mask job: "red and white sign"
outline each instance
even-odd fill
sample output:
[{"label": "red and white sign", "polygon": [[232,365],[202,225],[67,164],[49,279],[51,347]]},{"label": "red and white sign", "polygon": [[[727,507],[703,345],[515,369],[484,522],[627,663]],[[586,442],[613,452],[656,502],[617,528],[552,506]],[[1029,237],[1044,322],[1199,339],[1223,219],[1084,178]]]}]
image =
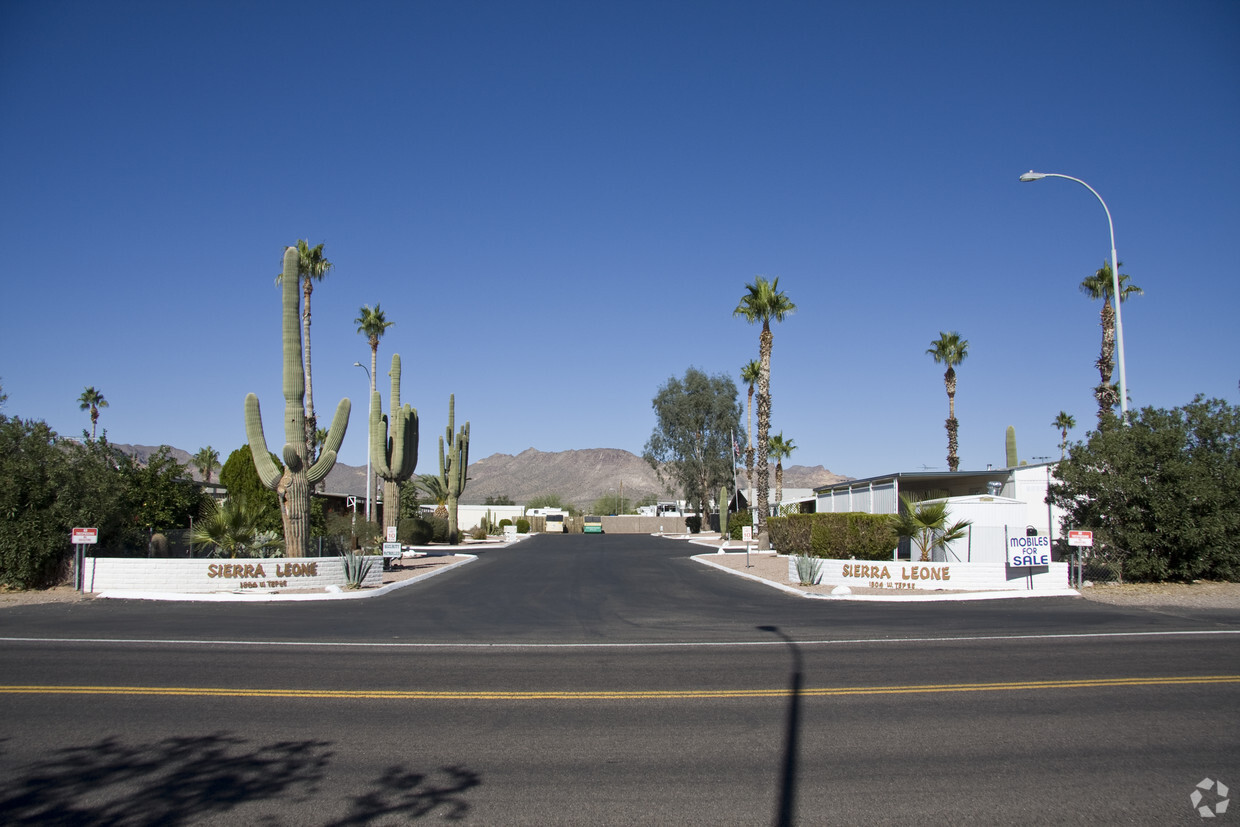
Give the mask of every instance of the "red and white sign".
[{"label": "red and white sign", "polygon": [[76,545],[87,544],[97,544],[98,532],[98,528],[72,528],[71,542]]},{"label": "red and white sign", "polygon": [[397,526],[388,526],[386,529],[386,542],[393,543],[397,541]]},{"label": "red and white sign", "polygon": [[1093,543],[1093,531],[1071,530],[1068,533],[1068,542],[1069,546],[1079,546],[1092,547]]}]

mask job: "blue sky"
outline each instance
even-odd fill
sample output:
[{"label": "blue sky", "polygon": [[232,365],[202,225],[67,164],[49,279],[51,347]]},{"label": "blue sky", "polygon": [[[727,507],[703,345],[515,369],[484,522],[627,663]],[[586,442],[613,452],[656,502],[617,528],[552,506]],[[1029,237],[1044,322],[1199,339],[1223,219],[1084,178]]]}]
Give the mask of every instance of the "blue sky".
[{"label": "blue sky", "polygon": [[1123,308],[1132,405],[1181,406],[1198,393],[1237,402],[1240,280],[1234,249],[1240,221],[1240,5],[1230,0],[1014,3],[460,2],[364,3],[10,1],[0,5],[0,242],[4,301],[0,306],[0,373],[9,415],[43,419],[67,436],[90,426],[75,400],[91,384],[111,402],[99,421],[113,441],[229,451],[244,444],[243,396],[256,391],[264,407],[268,444],[281,445],[280,296],[273,282],[285,244],[323,241],[336,270],[313,293],[314,400],[323,420],[344,395],[356,406],[340,460],[364,465],[367,345],[352,323],[361,305],[379,302],[393,325],[379,347],[381,391],[393,351],[404,360],[403,397],[421,412],[420,471],[431,470],[453,392],[459,421],[472,421],[472,456],[613,446],[640,453],[655,423],[650,403],[660,384],[691,366],[732,375],[757,354],[759,330],[731,314],[755,274],[774,276],[799,309],[774,331],[773,426],[800,447],[790,460],[858,477],[947,465],[942,370],[924,352],[941,331],[958,330],[970,343],[957,394],[962,469],[1003,462],[1005,427],[1015,425],[1021,458],[1057,455],[1056,413],[1073,413],[1080,438],[1093,421],[1099,310],[1077,288],[1110,254],[1105,214],[1088,190],[1068,181],[1017,182],[1028,168],[1082,177],[1103,195],[1113,213],[1121,268],[1146,292]]}]

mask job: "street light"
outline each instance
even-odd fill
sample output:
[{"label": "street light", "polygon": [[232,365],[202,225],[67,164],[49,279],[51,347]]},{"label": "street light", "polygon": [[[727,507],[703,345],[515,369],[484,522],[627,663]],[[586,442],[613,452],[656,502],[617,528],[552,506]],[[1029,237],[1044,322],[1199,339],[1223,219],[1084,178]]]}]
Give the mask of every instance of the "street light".
[{"label": "street light", "polygon": [[1121,422],[1128,423],[1128,410],[1126,376],[1121,311],[1121,294],[1113,222],[1109,209],[1099,193],[1081,179],[1066,175],[1053,173],[1039,173],[1031,170],[1018,178],[1022,182],[1032,182],[1048,177],[1061,178],[1079,183],[1090,191],[1102,205],[1106,214],[1110,231],[1115,320],[1119,375],[1119,387],[1121,411]]},{"label": "street light", "polygon": [[366,373],[368,377],[368,437],[366,447],[367,466],[366,477],[366,515],[368,523],[372,521],[372,514],[371,493],[372,489],[370,447],[372,434],[370,428],[373,400],[373,395],[370,391],[372,381],[369,368],[358,361],[353,366],[361,367]]}]

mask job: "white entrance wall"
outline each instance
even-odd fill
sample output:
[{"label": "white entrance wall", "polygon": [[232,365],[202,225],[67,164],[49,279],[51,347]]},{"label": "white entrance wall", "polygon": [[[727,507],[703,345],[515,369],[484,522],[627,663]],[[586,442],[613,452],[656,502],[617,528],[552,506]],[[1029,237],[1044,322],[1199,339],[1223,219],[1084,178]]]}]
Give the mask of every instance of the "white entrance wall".
[{"label": "white entrance wall", "polygon": [[[951,590],[956,591],[1031,590],[1063,590],[1068,588],[1068,563],[1053,563],[1044,567],[1016,568],[1008,567],[1005,562],[999,564],[979,563],[930,563],[926,562],[834,560],[822,559],[821,564],[821,583],[827,585],[919,591]],[[788,558],[789,583],[796,585],[799,581],[795,556]]]},{"label": "white entrance wall", "polygon": [[[119,591],[145,591],[183,593],[240,592],[276,592],[300,589],[316,589],[331,586],[347,586],[341,557],[301,558],[202,559],[181,559],[88,557],[84,561],[83,592]],[[364,581],[366,587],[382,586],[382,559],[376,556]]]}]

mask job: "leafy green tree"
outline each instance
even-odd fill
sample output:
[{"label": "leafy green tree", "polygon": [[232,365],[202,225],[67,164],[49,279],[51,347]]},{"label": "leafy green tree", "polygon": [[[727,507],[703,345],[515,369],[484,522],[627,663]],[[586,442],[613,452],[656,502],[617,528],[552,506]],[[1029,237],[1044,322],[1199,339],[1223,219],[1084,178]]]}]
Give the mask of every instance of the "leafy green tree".
[{"label": "leafy green tree", "polygon": [[1074,418],[1065,411],[1060,411],[1051,425],[1061,432],[1061,460],[1065,457],[1068,440],[1068,431],[1076,426],[1076,422]]},{"label": "leafy green tree", "polygon": [[[302,315],[303,339],[303,358],[305,378],[305,428],[308,456],[312,458],[317,456],[316,446],[322,443],[315,440],[318,432],[313,399],[310,328],[311,324],[311,297],[315,282],[322,282],[334,266],[324,255],[324,242],[310,248],[307,240],[299,239],[296,245],[299,255],[298,276],[303,292]],[[276,275],[276,285],[282,284],[283,272]]]},{"label": "leafy green tree", "polygon": [[682,379],[672,377],[661,387],[652,402],[656,415],[656,424],[642,456],[655,470],[662,482],[672,481],[682,489],[686,501],[699,503],[699,514],[706,514],[709,501],[720,485],[731,483],[733,474],[732,436],[738,428],[741,411],[735,384],[727,374],[710,375],[690,366]]},{"label": "leafy green tree", "polygon": [[901,494],[901,508],[893,523],[897,535],[902,538],[909,538],[917,549],[919,561],[932,561],[935,552],[943,549],[953,541],[964,538],[971,523],[966,520],[948,524],[949,512],[947,503],[942,500],[934,502],[921,502]]},{"label": "leafy green tree", "polygon": [[144,464],[140,464],[131,458],[120,466],[126,476],[134,523],[150,532],[189,527],[190,518],[200,510],[204,496],[201,489],[189,479],[188,468],[175,460],[168,445],[160,447]]},{"label": "leafy green tree", "polygon": [[1220,399],[1206,399],[1200,395],[1184,407],[1167,410],[1147,407],[1130,415],[1130,427],[1106,427],[1089,433],[1086,441],[1071,445],[1067,458],[1056,466],[1049,500],[1066,510],[1064,528],[1093,530],[1095,545],[1120,560],[1126,578],[1145,581],[1209,579],[1240,581],[1240,506],[1240,409]]},{"label": "leafy green tree", "polygon": [[69,464],[66,452],[59,446],[56,434],[43,422],[0,416],[0,584],[14,588],[29,588],[51,584],[70,551],[69,530],[73,527],[58,497],[69,476]]},{"label": "leafy green tree", "polygon": [[515,504],[511,497],[506,494],[500,494],[502,495],[490,496],[485,497],[485,505],[513,505]]},{"label": "leafy green tree", "polygon": [[772,281],[757,275],[754,282],[746,285],[746,290],[734,312],[734,316],[744,317],[749,323],[760,323],[762,327],[760,335],[760,371],[758,383],[758,415],[757,454],[758,536],[763,537],[766,533],[766,523],[769,512],[769,472],[767,455],[772,402],[770,390],[770,369],[773,341],[770,321],[782,322],[786,316],[795,311],[796,307],[778,286],[778,276]]},{"label": "leafy green tree", "polygon": [[[1079,289],[1092,300],[1102,300],[1103,304],[1100,316],[1100,325],[1102,329],[1102,339],[1100,355],[1094,364],[1099,368],[1100,381],[1094,392],[1098,405],[1099,425],[1104,426],[1114,415],[1114,409],[1120,402],[1118,389],[1110,382],[1114,366],[1115,338],[1114,278],[1110,262],[1104,261],[1103,267],[1082,281]],[[1119,273],[1120,303],[1135,295],[1144,295],[1141,289],[1128,283],[1130,278],[1127,274]],[[1123,263],[1119,261],[1118,266],[1122,267]]]},{"label": "leafy green tree", "polygon": [[746,426],[747,444],[745,453],[746,471],[748,490],[748,498],[752,509],[753,501],[754,442],[752,424],[752,409],[754,392],[761,375],[761,363],[757,360],[752,360],[742,367],[741,374],[742,381],[747,387]]},{"label": "leafy green tree", "polygon": [[[220,474],[220,484],[227,490],[229,498],[244,498],[253,507],[261,510],[263,515],[259,523],[260,530],[283,532],[283,521],[281,515],[278,495],[261,483],[248,444],[233,451],[225,462]],[[275,454],[270,454],[273,461],[282,468],[281,464]]]},{"label": "leafy green tree", "polygon": [[613,492],[599,498],[593,502],[589,513],[601,515],[616,515],[625,514],[631,511],[629,499],[623,497],[617,493]]},{"label": "leafy green tree", "polygon": [[91,430],[91,439],[96,439],[96,431],[99,414],[99,409],[110,407],[108,403],[101,392],[92,386],[85,388],[78,401],[80,410],[85,411],[90,410]]},{"label": "leafy green tree", "polygon": [[209,445],[199,450],[191,459],[191,462],[200,472],[203,476],[205,482],[210,483],[215,469],[219,467],[219,453]]},{"label": "leafy green tree", "polygon": [[797,447],[791,438],[785,440],[782,432],[769,438],[769,454],[775,458],[776,462],[776,504],[782,503],[783,485],[783,472],[782,459],[790,457]]},{"label": "leafy green tree", "polygon": [[936,364],[946,364],[947,368],[944,375],[945,388],[949,401],[949,416],[946,422],[948,441],[947,463],[949,471],[955,472],[959,469],[958,446],[958,424],[954,410],[954,399],[957,388],[955,366],[960,365],[968,355],[968,341],[961,339],[958,332],[940,332],[939,339],[932,341],[931,346],[925,353],[932,356]]},{"label": "leafy green tree", "polygon": [[0,385],[0,408],[3,408],[7,401],[7,394],[3,393],[2,385]]}]

